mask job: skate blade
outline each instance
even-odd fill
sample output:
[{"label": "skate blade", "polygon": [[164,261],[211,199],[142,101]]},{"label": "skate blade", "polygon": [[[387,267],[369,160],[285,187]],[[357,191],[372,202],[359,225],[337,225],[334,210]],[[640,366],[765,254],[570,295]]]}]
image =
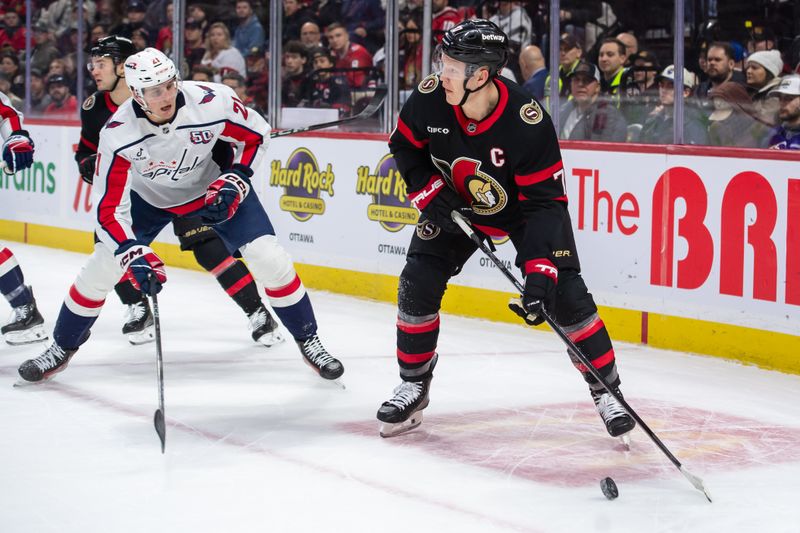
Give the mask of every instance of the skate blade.
[{"label": "skate blade", "polygon": [[380,436],[384,438],[389,438],[411,431],[420,425],[423,420],[423,415],[422,411],[417,411],[410,416],[406,421],[398,423],[391,423],[381,422],[379,430]]},{"label": "skate blade", "polygon": [[130,344],[135,345],[140,345],[149,343],[155,340],[154,326],[149,326],[140,332],[128,333],[126,336]]},{"label": "skate blade", "polygon": [[263,345],[268,348],[276,345],[281,343],[285,341],[285,337],[281,333],[281,332],[276,330],[272,332],[267,333],[258,338],[255,342]]},{"label": "skate blade", "polygon": [[48,336],[43,326],[39,325],[25,330],[5,333],[3,336],[6,343],[13,346],[25,345],[48,340]]},{"label": "skate blade", "polygon": [[631,451],[631,440],[630,433],[632,432],[628,432],[618,437],[618,438],[625,449],[625,451]]}]

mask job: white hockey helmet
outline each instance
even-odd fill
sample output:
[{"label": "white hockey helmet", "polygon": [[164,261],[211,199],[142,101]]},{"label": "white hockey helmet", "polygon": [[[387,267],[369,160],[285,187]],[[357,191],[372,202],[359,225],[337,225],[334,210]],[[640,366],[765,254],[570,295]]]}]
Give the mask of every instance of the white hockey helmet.
[{"label": "white hockey helmet", "polygon": [[157,86],[173,79],[179,81],[178,73],[174,63],[162,52],[154,48],[147,48],[142,51],[128,57],[124,64],[125,72],[125,79],[132,93],[133,98],[139,103],[143,110],[147,111],[147,106],[144,100],[144,89]]}]

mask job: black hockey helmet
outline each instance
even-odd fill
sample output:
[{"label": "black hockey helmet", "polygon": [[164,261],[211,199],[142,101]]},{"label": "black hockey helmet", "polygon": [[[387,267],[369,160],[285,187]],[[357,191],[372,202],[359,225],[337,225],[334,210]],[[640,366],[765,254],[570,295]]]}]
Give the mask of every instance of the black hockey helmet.
[{"label": "black hockey helmet", "polygon": [[137,52],[131,40],[127,38],[115,35],[111,35],[100,39],[90,50],[90,57],[111,57],[115,64],[122,64],[130,56]]},{"label": "black hockey helmet", "polygon": [[507,35],[494,23],[485,19],[475,19],[462,22],[446,32],[441,43],[441,52],[452,58],[470,65],[488,67],[491,76],[496,76],[507,63],[509,55],[509,41]]}]

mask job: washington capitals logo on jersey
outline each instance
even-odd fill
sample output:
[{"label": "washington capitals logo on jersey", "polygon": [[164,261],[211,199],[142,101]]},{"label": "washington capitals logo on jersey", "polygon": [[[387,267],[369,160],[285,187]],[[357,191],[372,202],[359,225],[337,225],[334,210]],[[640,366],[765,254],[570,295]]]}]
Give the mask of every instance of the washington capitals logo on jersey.
[{"label": "washington capitals logo on jersey", "polygon": [[122,125],[124,123],[123,122],[112,120],[113,121],[109,121],[106,125],[106,128],[109,129],[115,128]]},{"label": "washington capitals logo on jersey", "polygon": [[199,104],[205,104],[213,100],[216,95],[212,89],[206,86],[202,85],[197,85],[206,92],[204,94]]}]

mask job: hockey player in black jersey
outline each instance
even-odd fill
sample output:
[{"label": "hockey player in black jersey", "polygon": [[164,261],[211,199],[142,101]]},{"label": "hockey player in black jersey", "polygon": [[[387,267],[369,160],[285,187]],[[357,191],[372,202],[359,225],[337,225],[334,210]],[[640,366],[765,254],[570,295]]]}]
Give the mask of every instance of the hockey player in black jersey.
[{"label": "hockey player in black jersey", "polygon": [[[536,311],[547,309],[610,384],[617,389],[620,383],[611,340],[582,278],[567,206],[563,167],[556,132],[548,114],[517,85],[497,77],[508,58],[508,37],[494,24],[486,20],[468,20],[447,31],[440,46],[437,72],[422,81],[403,107],[389,146],[407,186],[412,203],[422,212],[400,277],[398,293],[397,354],[402,382],[377,412],[381,435],[388,438],[420,425],[437,359],[440,303],[448,282],[476,250],[476,246],[451,219],[452,210],[460,212],[486,237],[508,236],[517,251],[516,264],[525,276],[525,293],[508,305],[531,325],[543,322]],[[632,430],[636,423],[579,362],[572,360],[589,385],[591,394],[610,436],[621,436]]]},{"label": "hockey player in black jersey", "polygon": [[[204,224],[199,217],[180,217],[173,222],[174,233],[179,239],[181,250],[191,250],[200,265],[214,275],[224,290],[247,315],[253,340],[269,347],[283,340],[276,321],[261,301],[255,281],[244,263],[233,258],[211,226]],[[82,179],[91,185],[94,176],[100,130],[121,104],[131,96],[130,90],[124,80],[124,61],[136,51],[129,39],[117,36],[109,36],[99,40],[90,50],[91,60],[87,66],[99,90],[83,103],[81,114],[81,136],[75,156]],[[127,310],[122,331],[133,345],[153,341],[153,318],[146,296],[134,287],[129,279],[123,278],[114,288]]]}]

